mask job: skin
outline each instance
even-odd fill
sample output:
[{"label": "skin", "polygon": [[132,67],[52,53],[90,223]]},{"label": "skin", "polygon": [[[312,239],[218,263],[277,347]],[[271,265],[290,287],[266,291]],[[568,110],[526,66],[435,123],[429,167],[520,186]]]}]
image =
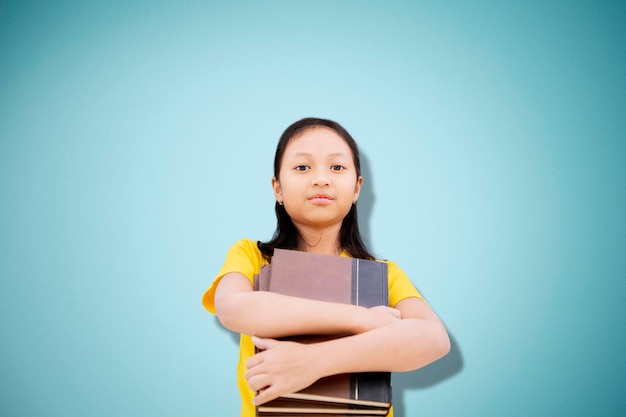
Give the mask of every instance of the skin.
[{"label": "skin", "polygon": [[[216,312],[221,323],[230,330],[253,336],[253,343],[263,351],[248,359],[246,377],[252,391],[259,392],[253,401],[257,406],[284,394],[299,391],[322,377],[338,373],[380,371],[411,371],[424,366],[449,353],[450,343],[445,327],[429,306],[420,299],[407,297],[392,308],[382,306],[372,308],[302,299],[266,292],[255,292],[247,278],[240,273],[230,273],[223,277],[217,287],[215,297]],[[302,238],[300,250],[337,255],[341,253],[339,234],[342,221],[358,198],[363,179],[357,175],[350,149],[343,139],[330,128],[320,127],[308,130],[290,141],[284,154],[278,178],[272,178],[272,188],[277,201],[283,204]],[[329,334],[344,333],[350,336],[308,345],[275,340],[285,335],[306,334]]]}]

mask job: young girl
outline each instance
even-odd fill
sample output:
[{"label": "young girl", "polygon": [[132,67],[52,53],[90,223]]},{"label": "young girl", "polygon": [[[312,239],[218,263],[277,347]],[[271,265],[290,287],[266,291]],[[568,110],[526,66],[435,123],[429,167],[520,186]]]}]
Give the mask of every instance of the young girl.
[{"label": "young girl", "polygon": [[[269,292],[253,291],[253,278],[270,259],[275,248],[298,250],[326,254],[373,259],[361,239],[357,222],[357,202],[362,184],[358,149],[354,140],[344,128],[331,120],[307,118],[290,125],[279,140],[275,156],[272,186],[276,202],[277,227],[272,240],[264,243],[243,239],[234,244],[227,253],[224,264],[202,299],[205,308],[218,316],[222,325],[241,334],[238,370],[238,384],[242,400],[241,417],[254,417],[255,407],[284,394],[299,391],[325,376],[341,373],[378,371],[411,371],[429,364],[448,353],[450,342],[444,326],[402,270],[394,262],[388,262],[389,292],[389,307],[366,308],[347,304],[330,303],[286,296]],[[304,344],[275,340],[280,337],[301,334],[340,334],[349,336],[312,344]],[[262,350],[255,355],[255,346]]]}]

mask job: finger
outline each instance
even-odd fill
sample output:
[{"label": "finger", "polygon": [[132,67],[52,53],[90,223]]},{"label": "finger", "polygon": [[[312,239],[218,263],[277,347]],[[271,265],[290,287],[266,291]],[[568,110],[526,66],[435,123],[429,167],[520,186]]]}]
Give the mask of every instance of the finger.
[{"label": "finger", "polygon": [[270,349],[275,346],[279,343],[277,340],[273,339],[265,338],[261,338],[253,335],[252,340],[253,342],[256,347],[262,350],[265,350]]},{"label": "finger", "polygon": [[274,399],[278,398],[277,391],[271,386],[266,388],[258,391],[257,395],[253,399],[253,404],[256,406],[261,405]]},{"label": "finger", "polygon": [[266,390],[270,385],[271,381],[270,376],[266,374],[255,375],[250,377],[246,376],[249,387],[254,392]]},{"label": "finger", "polygon": [[245,366],[247,369],[251,369],[258,365],[262,363],[263,359],[262,352],[257,354],[256,354],[251,357],[245,362]]}]

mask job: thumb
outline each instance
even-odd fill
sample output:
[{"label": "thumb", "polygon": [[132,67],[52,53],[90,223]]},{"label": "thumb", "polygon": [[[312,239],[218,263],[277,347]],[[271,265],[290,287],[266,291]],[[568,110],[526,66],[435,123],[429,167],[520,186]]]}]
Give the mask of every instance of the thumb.
[{"label": "thumb", "polygon": [[252,340],[254,344],[258,349],[263,350],[271,349],[279,343],[277,340],[268,338],[261,338],[256,336],[252,336]]},{"label": "thumb", "polygon": [[391,312],[391,314],[395,317],[400,319],[401,318],[401,314],[400,310],[399,310],[395,308],[390,308]]}]

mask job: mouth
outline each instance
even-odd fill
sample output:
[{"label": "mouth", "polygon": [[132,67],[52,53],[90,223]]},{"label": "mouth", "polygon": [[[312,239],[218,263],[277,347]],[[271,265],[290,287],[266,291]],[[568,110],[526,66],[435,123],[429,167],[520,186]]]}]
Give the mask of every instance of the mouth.
[{"label": "mouth", "polygon": [[323,194],[319,194],[313,196],[309,198],[309,202],[310,201],[314,203],[328,203],[333,201],[333,197]]}]

